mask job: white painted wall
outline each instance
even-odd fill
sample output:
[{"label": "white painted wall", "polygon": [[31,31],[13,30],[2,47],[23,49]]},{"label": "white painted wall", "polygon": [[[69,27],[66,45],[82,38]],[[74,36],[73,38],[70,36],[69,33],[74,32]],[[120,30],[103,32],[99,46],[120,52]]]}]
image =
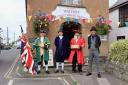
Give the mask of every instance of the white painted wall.
[{"label": "white painted wall", "polygon": [[128,39],[128,27],[121,27],[123,28],[118,28],[112,29],[110,33],[109,34],[109,45],[111,45],[111,43],[114,43],[112,42],[117,41],[117,36],[125,36],[126,39]]},{"label": "white painted wall", "polygon": [[118,24],[117,23],[119,20],[119,9],[118,9],[116,10],[115,10],[109,13],[109,19],[112,20],[112,25],[111,23],[112,29],[114,29],[118,28]]}]

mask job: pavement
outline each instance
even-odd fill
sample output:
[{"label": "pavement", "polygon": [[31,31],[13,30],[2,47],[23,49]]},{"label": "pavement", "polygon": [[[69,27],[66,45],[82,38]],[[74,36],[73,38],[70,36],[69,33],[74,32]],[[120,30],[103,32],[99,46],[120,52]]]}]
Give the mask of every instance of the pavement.
[{"label": "pavement", "polygon": [[3,53],[1,57],[0,58],[0,79],[0,85],[128,85],[128,82],[123,81],[119,79],[118,79],[112,75],[105,72],[103,68],[104,68],[104,65],[102,63],[102,78],[97,78],[96,72],[94,68],[93,71],[93,75],[91,76],[85,76],[87,72],[87,65],[83,66],[83,74],[81,75],[78,73],[72,73],[70,65],[66,66],[65,67],[65,73],[54,73],[55,69],[54,67],[49,68],[51,74],[46,74],[44,70],[44,68],[42,68],[42,72],[38,75],[35,75],[33,76],[27,72],[25,72],[23,71],[23,67],[19,59],[19,50],[15,49],[12,49],[8,51],[3,51]]}]

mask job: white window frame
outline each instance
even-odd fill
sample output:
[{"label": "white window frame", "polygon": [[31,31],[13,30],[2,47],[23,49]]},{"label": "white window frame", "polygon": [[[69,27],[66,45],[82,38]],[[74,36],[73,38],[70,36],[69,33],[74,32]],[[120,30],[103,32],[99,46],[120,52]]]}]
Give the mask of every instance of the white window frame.
[{"label": "white window frame", "polygon": [[82,0],[60,0],[62,6],[63,5],[76,6],[81,6],[82,4]]}]

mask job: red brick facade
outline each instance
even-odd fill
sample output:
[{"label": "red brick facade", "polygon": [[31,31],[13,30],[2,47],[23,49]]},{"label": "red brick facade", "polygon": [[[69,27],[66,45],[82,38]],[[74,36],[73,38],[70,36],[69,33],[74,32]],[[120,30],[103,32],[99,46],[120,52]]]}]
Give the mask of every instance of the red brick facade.
[{"label": "red brick facade", "polygon": [[[59,3],[60,5],[60,0],[26,0],[27,16],[31,16],[39,10],[40,10],[47,13],[51,14],[52,10],[53,12]],[[109,10],[107,9],[109,9],[108,4],[109,0],[82,0],[82,7],[85,7],[89,14],[90,14],[91,18],[96,18],[99,14],[107,18],[108,18],[109,14]],[[58,31],[62,23],[66,21],[65,19],[60,20],[62,21],[57,20],[50,24],[48,36],[51,42],[51,48],[54,49],[54,39],[57,34]],[[91,26],[94,24],[83,24],[82,20],[79,20],[79,24],[80,23],[82,27],[81,29],[83,37],[87,40],[87,38],[89,34],[90,25]],[[33,30],[32,24],[32,20],[30,21],[27,20],[28,25],[27,28],[27,35],[28,39],[35,37],[36,37],[36,36]],[[101,55],[103,56],[107,56],[108,54],[108,41],[104,41],[103,40],[102,45],[100,49],[102,49],[101,51]],[[86,48],[84,50],[85,56],[88,55],[88,50],[86,45]]]}]

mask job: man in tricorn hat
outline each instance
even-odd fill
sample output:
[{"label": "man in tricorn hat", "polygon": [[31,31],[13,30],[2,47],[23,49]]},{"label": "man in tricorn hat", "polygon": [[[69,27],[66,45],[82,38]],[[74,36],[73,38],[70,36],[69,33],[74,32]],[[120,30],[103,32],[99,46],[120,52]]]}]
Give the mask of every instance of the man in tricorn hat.
[{"label": "man in tricorn hat", "polygon": [[94,26],[92,26],[90,30],[91,34],[88,38],[88,42],[89,56],[89,64],[88,73],[85,75],[88,76],[92,75],[92,69],[93,57],[95,59],[96,63],[97,75],[99,79],[101,76],[99,68],[99,48],[101,44],[101,42],[100,38],[96,33],[96,27]]},{"label": "man in tricorn hat", "polygon": [[36,49],[36,57],[37,69],[38,73],[37,71],[38,75],[41,71],[41,65],[43,64],[43,60],[44,60],[46,72],[47,74],[51,73],[48,71],[48,66],[49,56],[49,52],[50,42],[48,38],[47,36],[46,38],[46,31],[42,30],[41,30],[39,34],[41,36],[37,38],[33,44],[33,50]]},{"label": "man in tricorn hat", "polygon": [[67,52],[66,48],[67,44],[67,40],[63,35],[63,31],[61,30],[58,31],[58,35],[55,39],[55,42],[54,42],[56,49],[55,54],[56,68],[55,74],[56,73],[60,72],[59,71],[59,65],[61,62],[61,72],[64,73],[64,61],[67,56]]}]

